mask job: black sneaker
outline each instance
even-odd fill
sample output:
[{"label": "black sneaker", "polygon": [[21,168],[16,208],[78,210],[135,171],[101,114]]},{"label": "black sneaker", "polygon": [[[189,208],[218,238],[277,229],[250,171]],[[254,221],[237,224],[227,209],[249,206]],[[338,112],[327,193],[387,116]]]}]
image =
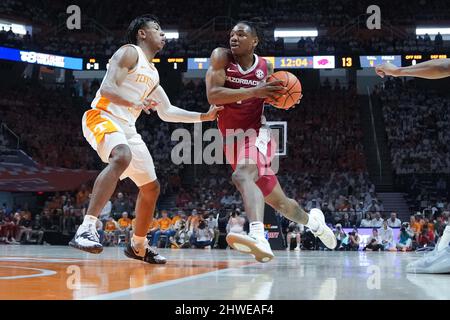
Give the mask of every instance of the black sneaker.
[{"label": "black sneaker", "polygon": [[146,262],[152,264],[166,264],[167,262],[166,258],[160,255],[157,251],[152,248],[146,242],[146,244],[143,250],[145,250],[145,254],[141,255],[139,251],[136,251],[132,245],[132,241],[129,241],[124,251],[124,254],[129,258],[130,258]]},{"label": "black sneaker", "polygon": [[73,239],[69,242],[69,246],[87,252],[94,254],[98,254],[103,251],[103,247],[100,243],[98,234],[94,224],[90,224],[86,226],[81,224],[76,234]]}]

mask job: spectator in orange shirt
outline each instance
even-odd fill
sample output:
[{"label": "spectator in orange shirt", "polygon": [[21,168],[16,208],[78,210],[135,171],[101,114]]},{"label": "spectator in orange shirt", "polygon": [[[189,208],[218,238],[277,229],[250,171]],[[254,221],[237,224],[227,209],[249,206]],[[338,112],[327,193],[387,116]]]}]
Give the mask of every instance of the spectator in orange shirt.
[{"label": "spectator in orange shirt", "polygon": [[113,217],[110,217],[106,223],[105,226],[104,234],[105,238],[105,244],[107,245],[111,245],[109,244],[115,245],[116,243],[116,236],[118,229],[118,224],[114,219]]},{"label": "spectator in orange shirt", "polygon": [[158,241],[161,235],[166,235],[168,239],[174,235],[175,233],[175,229],[174,231],[172,221],[173,220],[168,217],[168,213],[165,209],[161,211],[162,216],[158,221],[159,226],[159,230],[155,232],[152,242],[152,246],[155,247],[158,245]]},{"label": "spectator in orange shirt", "polygon": [[421,232],[422,226],[419,221],[417,221],[415,216],[411,216],[410,219],[410,226],[415,235],[416,238],[416,240]]},{"label": "spectator in orange shirt", "polygon": [[189,237],[191,237],[193,233],[195,228],[197,228],[201,217],[198,214],[197,210],[195,209],[193,209],[191,214],[188,218],[187,223],[187,228],[189,231]]},{"label": "spectator in orange shirt", "polygon": [[128,214],[127,212],[123,212],[122,214],[122,218],[120,218],[118,222],[120,233],[121,234],[125,234],[125,242],[128,243],[130,234],[130,230],[132,226],[132,222],[130,218],[129,219]]},{"label": "spectator in orange shirt", "polygon": [[149,233],[148,233],[154,240],[156,232],[158,232],[160,228],[159,221],[156,217],[156,213],[155,216],[150,227]]},{"label": "spectator in orange shirt", "polygon": [[177,221],[181,220],[181,215],[182,211],[181,210],[177,212],[177,214],[176,212],[172,218],[172,225],[175,226],[175,225],[177,222]]}]

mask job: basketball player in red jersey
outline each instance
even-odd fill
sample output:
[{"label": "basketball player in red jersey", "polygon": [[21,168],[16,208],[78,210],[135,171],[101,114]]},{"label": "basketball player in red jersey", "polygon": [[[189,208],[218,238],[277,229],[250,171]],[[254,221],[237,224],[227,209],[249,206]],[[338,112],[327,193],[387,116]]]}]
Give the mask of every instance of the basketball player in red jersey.
[{"label": "basketball player in red jersey", "polygon": [[[278,98],[284,88],[281,81],[266,83],[267,77],[273,73],[273,66],[270,62],[254,54],[259,41],[256,28],[249,22],[240,22],[232,30],[230,36],[230,49],[218,48],[213,51],[208,72],[206,78],[207,94],[209,102],[216,105],[224,106],[224,110],[219,112],[218,121],[219,130],[225,139],[224,150],[227,159],[234,171],[232,178],[233,182],[242,195],[246,212],[250,221],[250,232],[248,236],[230,233],[227,237],[228,244],[238,251],[251,254],[260,262],[267,262],[273,259],[274,255],[265,237],[263,221],[265,202],[290,220],[307,226],[329,248],[333,250],[336,246],[336,239],[331,229],[326,225],[323,213],[318,209],[312,209],[308,215],[296,201],[287,197],[281,187],[274,172],[270,168],[270,163],[275,153],[275,142],[271,136],[270,131],[264,124],[265,120],[263,116],[264,103],[267,98],[274,99]],[[248,138],[244,138],[235,132],[243,130]]]},{"label": "basketball player in red jersey", "polygon": [[202,114],[181,109],[172,105],[164,90],[159,84],[159,74],[152,61],[156,54],[164,48],[166,40],[157,18],[150,15],[145,15],[135,19],[130,25],[127,32],[128,44],[120,48],[111,59],[109,68],[92,104],[91,109],[84,114],[82,122],[83,133],[86,139],[104,162],[108,164],[95,181],[89,206],[83,223],[78,229],[75,236],[69,245],[75,248],[92,253],[101,253],[103,249],[95,227],[97,219],[102,209],[113,194],[119,179],[130,178],[139,189],[136,205],[136,225],[133,237],[124,252],[127,257],[154,264],[164,264],[167,260],[148,245],[146,236],[151,225],[160,189],[152,157],[141,136],[137,133],[135,123],[143,111],[149,113],[149,109],[153,109],[163,121],[174,122],[194,123],[206,121],[214,121],[220,108],[212,106],[209,112]]}]

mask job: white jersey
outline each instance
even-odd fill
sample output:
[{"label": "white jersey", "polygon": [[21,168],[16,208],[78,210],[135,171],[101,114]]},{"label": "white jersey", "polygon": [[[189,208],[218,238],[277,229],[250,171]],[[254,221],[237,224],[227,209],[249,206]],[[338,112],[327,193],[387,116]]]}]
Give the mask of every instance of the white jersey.
[{"label": "white jersey", "polygon": [[[119,89],[121,94],[126,98],[132,101],[142,101],[154,92],[158,86],[160,81],[159,74],[153,63],[149,62],[143,51],[139,46],[133,45],[128,45],[134,47],[137,51],[139,56],[137,64],[135,68],[129,72],[123,83]],[[142,111],[113,104],[106,98],[101,96],[99,89],[91,105],[92,109],[100,110],[108,113],[116,118],[134,126],[137,119],[140,115]]]}]

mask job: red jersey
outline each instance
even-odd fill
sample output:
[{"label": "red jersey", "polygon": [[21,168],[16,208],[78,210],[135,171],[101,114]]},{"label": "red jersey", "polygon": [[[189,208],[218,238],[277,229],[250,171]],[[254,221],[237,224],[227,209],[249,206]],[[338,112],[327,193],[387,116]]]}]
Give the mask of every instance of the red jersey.
[{"label": "red jersey", "polygon": [[[223,135],[226,136],[226,130],[230,129],[234,130],[241,129],[245,131],[249,129],[253,129],[257,131],[261,128],[261,119],[263,112],[265,98],[251,98],[246,100],[224,105],[224,110],[219,113],[218,120],[218,127]],[[226,76],[225,87],[233,89],[256,87],[262,82],[266,81],[268,74],[267,61],[263,58],[259,57],[255,54],[255,61],[252,67],[245,71],[233,60],[225,67]]]}]

